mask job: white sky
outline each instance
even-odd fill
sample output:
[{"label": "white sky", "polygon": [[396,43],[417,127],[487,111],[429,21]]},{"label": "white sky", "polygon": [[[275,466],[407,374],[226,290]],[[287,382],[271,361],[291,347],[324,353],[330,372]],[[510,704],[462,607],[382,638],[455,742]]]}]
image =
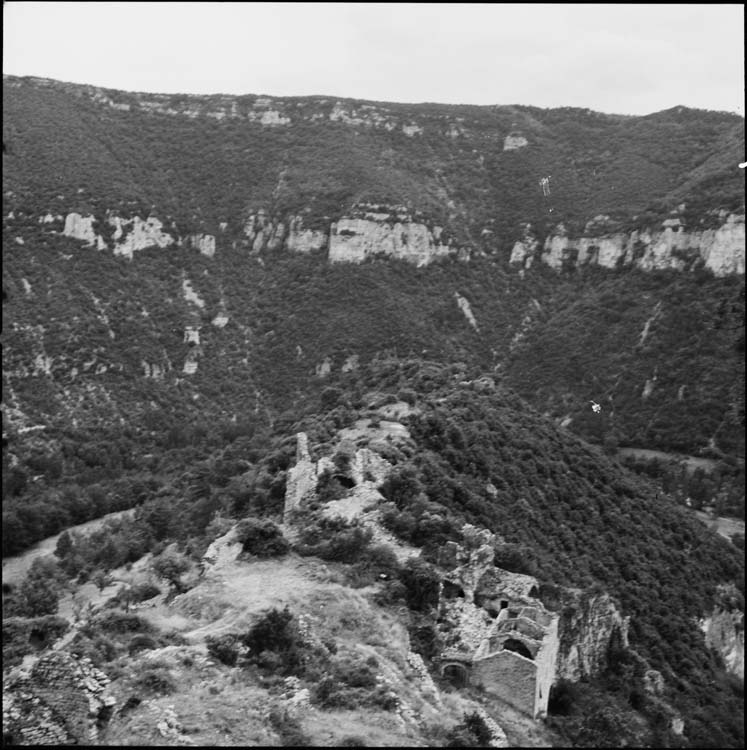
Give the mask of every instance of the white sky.
[{"label": "white sky", "polygon": [[385,101],[484,104],[524,104],[544,107],[573,106],[624,114],[647,114],[677,105],[744,113],[744,7],[740,4],[607,5],[527,4],[282,3],[4,2],[3,73],[17,75],[31,75],[130,91],[208,94],[323,95]]}]

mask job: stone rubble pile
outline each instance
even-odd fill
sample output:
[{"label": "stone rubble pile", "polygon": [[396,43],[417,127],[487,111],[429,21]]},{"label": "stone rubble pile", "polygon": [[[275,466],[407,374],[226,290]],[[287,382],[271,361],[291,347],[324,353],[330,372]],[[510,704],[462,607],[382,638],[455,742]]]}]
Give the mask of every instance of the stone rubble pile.
[{"label": "stone rubble pile", "polygon": [[15,744],[85,744],[94,742],[98,736],[98,724],[104,721],[112,709],[116,699],[103,693],[111,680],[86,658],[77,658],[65,652],[53,651],[41,656],[29,673],[19,672],[8,678],[3,687],[3,732]]}]

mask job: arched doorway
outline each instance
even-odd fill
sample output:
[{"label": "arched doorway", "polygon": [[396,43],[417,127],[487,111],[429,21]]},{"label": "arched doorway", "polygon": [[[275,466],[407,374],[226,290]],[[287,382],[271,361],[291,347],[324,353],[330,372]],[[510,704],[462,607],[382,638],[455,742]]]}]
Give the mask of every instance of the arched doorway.
[{"label": "arched doorway", "polygon": [[442,669],[442,675],[453,685],[460,688],[466,686],[468,681],[468,674],[467,669],[463,664],[455,663],[448,663]]},{"label": "arched doorway", "polygon": [[503,650],[507,650],[512,651],[521,655],[533,661],[533,657],[530,651],[524,643],[517,639],[513,638],[508,638],[503,644]]}]

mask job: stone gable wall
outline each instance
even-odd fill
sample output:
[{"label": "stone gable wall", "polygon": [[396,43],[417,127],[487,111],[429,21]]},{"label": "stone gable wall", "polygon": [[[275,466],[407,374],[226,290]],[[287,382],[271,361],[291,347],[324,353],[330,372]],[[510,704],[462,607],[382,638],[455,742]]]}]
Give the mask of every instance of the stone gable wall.
[{"label": "stone gable wall", "polygon": [[510,651],[501,651],[474,662],[472,668],[470,681],[474,684],[482,684],[486,691],[493,694],[518,710],[534,718],[535,712],[535,699],[537,667],[534,662]]}]

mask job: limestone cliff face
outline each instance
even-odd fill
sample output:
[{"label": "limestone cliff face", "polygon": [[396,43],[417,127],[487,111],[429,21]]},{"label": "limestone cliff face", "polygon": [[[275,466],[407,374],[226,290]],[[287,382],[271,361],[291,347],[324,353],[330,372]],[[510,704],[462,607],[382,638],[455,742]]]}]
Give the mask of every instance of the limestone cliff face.
[{"label": "limestone cliff face", "polygon": [[503,151],[515,150],[527,146],[529,142],[525,137],[517,133],[509,133],[504,140],[504,144]]},{"label": "limestone cliff face", "polygon": [[728,672],[744,678],[744,614],[738,611],[728,612],[717,608],[711,616],[702,620],[700,624],[705,636],[707,645],[718,652],[721,656]]},{"label": "limestone cliff face", "polygon": [[289,231],[286,243],[288,251],[306,253],[327,247],[328,239],[327,233],[319,230],[304,228],[302,217],[296,216],[289,221]]},{"label": "limestone cliff face", "polygon": [[97,235],[94,229],[94,216],[83,216],[74,212],[67,215],[64,225],[63,234],[70,237],[84,241],[90,246],[97,246],[98,249],[105,247],[102,238]]},{"label": "limestone cliff face", "polygon": [[406,260],[420,266],[426,266],[436,258],[448,255],[454,250],[448,245],[441,244],[431,231],[424,224],[406,221],[393,223],[361,218],[343,218],[331,226],[329,242],[329,262],[346,262],[359,263],[371,256],[380,255]]},{"label": "limestone cliff face", "polygon": [[451,137],[469,137],[471,133],[464,125],[464,118],[445,114],[439,117],[431,117],[423,122],[414,122],[411,115],[397,111],[382,103],[362,103],[350,100],[338,100],[321,97],[290,98],[246,95],[242,96],[222,95],[185,95],[120,91],[35,77],[20,78],[4,75],[4,85],[12,87],[30,86],[60,90],[68,94],[91,101],[100,107],[125,112],[140,112],[158,115],[193,119],[206,118],[220,122],[238,121],[264,128],[284,128],[292,124],[325,122],[339,124],[357,129],[391,131],[398,131],[409,137],[415,137],[426,131],[445,132]]},{"label": "limestone cliff face", "polygon": [[720,598],[709,617],[701,619],[700,626],[705,636],[706,644],[720,654],[723,660],[727,671],[744,679],[744,612],[739,609],[737,603],[739,599],[738,593],[733,585],[719,587]]},{"label": "limestone cliff face", "polygon": [[202,254],[212,258],[215,254],[216,248],[216,241],[214,235],[200,233],[187,236],[187,244],[191,247],[198,250]]},{"label": "limestone cliff face", "polygon": [[522,238],[516,241],[512,249],[510,259],[510,263],[523,269],[529,269],[534,261],[536,251],[539,246],[539,242],[532,234],[531,229],[531,225],[526,224]]},{"label": "limestone cliff face", "polygon": [[[113,250],[116,255],[122,255],[132,260],[134,252],[151,247],[167,247],[175,243],[174,237],[164,231],[164,226],[158,218],[151,216],[144,220],[137,216],[130,219],[124,219],[118,216],[109,216],[106,221],[113,232],[111,236],[113,243]],[[106,249],[108,245],[104,237],[95,230],[95,216],[83,216],[74,212],[67,215],[63,230],[64,235],[87,242],[89,246],[95,246],[100,250]]]},{"label": "limestone cliff face", "polygon": [[564,590],[562,594],[562,605],[558,630],[559,636],[559,644],[556,667],[556,675],[558,679],[563,678],[573,681],[598,673],[605,668],[609,646],[616,638],[621,646],[627,647],[628,618],[622,618],[612,599],[606,594],[594,594],[586,592]]},{"label": "limestone cliff face", "polygon": [[280,248],[286,236],[286,226],[284,222],[272,219],[263,209],[259,209],[256,214],[250,215],[244,225],[243,231],[252,251],[258,253],[266,250],[273,251]]},{"label": "limestone cliff face", "polygon": [[[687,231],[679,219],[666,220],[659,231],[634,231],[629,233],[617,232],[571,238],[561,223],[546,239],[540,255],[541,261],[558,271],[568,264],[578,267],[593,263],[607,268],[636,267],[644,270],[669,269],[684,271],[700,265],[712,271],[716,277],[745,273],[745,228],[743,215],[732,214],[721,218],[725,221],[719,228]],[[539,246],[527,228],[526,236],[515,243],[511,255],[510,262],[523,268],[529,268]]]},{"label": "limestone cliff face", "polygon": [[151,247],[165,248],[175,243],[174,238],[163,231],[164,225],[160,220],[153,216],[143,220],[136,216],[132,219],[124,220],[119,217],[111,217],[108,222],[115,227],[113,238],[115,244],[113,253],[133,259],[133,253]]}]

